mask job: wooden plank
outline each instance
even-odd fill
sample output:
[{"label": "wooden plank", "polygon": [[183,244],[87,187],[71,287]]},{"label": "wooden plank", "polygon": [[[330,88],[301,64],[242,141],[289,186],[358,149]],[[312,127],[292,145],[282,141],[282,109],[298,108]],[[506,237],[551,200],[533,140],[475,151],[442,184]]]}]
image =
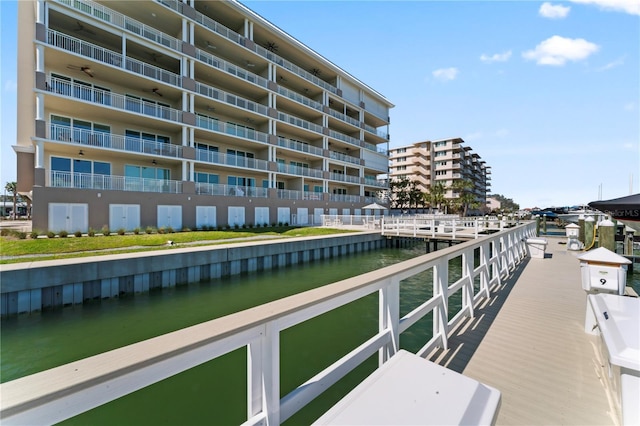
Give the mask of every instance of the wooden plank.
[{"label": "wooden plank", "polygon": [[577,257],[582,252],[571,252],[557,242],[564,242],[565,238],[548,238],[547,257],[543,259],[529,259],[518,267],[514,278],[503,283],[504,288],[476,310],[476,317],[458,326],[458,330],[465,330],[464,334],[453,333],[449,341],[450,349],[431,354],[430,359],[502,391],[503,399],[497,424],[615,424],[606,393],[599,376],[600,368],[596,353],[596,337],[583,332],[586,303],[586,294],[581,287],[580,269]]}]

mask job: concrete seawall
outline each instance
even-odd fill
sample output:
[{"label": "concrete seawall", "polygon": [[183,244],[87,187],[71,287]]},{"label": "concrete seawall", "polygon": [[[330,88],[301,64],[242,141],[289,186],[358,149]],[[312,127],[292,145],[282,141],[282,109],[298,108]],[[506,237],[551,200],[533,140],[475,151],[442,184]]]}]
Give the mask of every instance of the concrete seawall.
[{"label": "concrete seawall", "polygon": [[127,294],[144,293],[150,290],[198,282],[243,273],[259,271],[383,248],[391,241],[381,237],[379,232],[358,233],[269,241],[251,242],[183,248],[178,247],[163,251],[145,252],[1,265],[0,315],[5,316],[82,303],[87,300],[112,298]]}]

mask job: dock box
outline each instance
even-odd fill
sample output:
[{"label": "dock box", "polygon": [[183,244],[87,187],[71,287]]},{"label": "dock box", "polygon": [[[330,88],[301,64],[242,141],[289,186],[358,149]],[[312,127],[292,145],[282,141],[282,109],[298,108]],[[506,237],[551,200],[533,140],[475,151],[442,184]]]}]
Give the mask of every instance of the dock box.
[{"label": "dock box", "polygon": [[547,240],[542,238],[527,238],[526,243],[530,258],[541,258],[541,259],[545,257],[545,252],[547,244]]},{"label": "dock box", "polygon": [[313,424],[348,425],[422,425],[426,424],[443,425],[455,424],[484,425],[495,424],[501,400],[501,393],[497,390],[401,349]]}]

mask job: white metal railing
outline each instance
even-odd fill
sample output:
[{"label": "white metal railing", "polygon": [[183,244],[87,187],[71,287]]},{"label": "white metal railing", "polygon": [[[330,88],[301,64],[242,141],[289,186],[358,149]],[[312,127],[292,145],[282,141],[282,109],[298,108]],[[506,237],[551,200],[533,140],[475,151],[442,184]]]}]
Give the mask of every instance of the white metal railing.
[{"label": "white metal railing", "polygon": [[265,143],[268,143],[269,135],[265,133],[248,128],[244,126],[233,123],[224,123],[212,118],[197,115],[196,118],[196,126],[205,129],[239,137]]},{"label": "white metal railing", "polygon": [[483,233],[491,231],[499,231],[509,227],[517,225],[518,221],[507,220],[507,218],[497,219],[492,219],[481,217],[458,218],[458,216],[444,215],[416,215],[414,216],[392,216],[386,217],[381,226],[381,234],[387,236],[403,236],[439,238],[477,238]]},{"label": "white metal railing", "polygon": [[287,148],[298,151],[322,156],[324,151],[323,149],[303,142],[282,137],[278,135],[278,146]]},{"label": "white metal railing", "polygon": [[50,92],[80,100],[129,112],[132,112],[176,122],[181,122],[183,112],[166,106],[144,100],[121,95],[106,90],[71,82],[67,80],[51,77],[48,86]]},{"label": "white metal railing", "polygon": [[355,126],[359,128],[360,124],[359,120],[353,118],[347,115],[335,110],[330,108],[329,113],[332,117],[340,119],[342,121],[346,122]]},{"label": "white metal railing", "polygon": [[296,92],[281,86],[278,86],[278,93],[284,96],[297,102],[322,112],[323,110],[323,106],[322,104],[311,99]]},{"label": "white metal railing", "polygon": [[112,149],[134,152],[166,156],[176,158],[182,158],[182,146],[172,144],[146,140],[122,135],[113,134],[105,132],[85,130],[62,125],[51,124],[49,138],[56,141],[69,142],[92,147]]},{"label": "white metal railing", "polygon": [[147,39],[178,51],[179,43],[177,39],[166,34],[158,30],[95,2],[84,0],[53,0],[66,5],[103,22],[108,23],[120,28],[128,30]]},{"label": "white metal railing", "polygon": [[337,173],[332,172],[331,174],[330,172],[330,179],[343,182],[354,183],[360,183],[360,177]]},{"label": "white metal railing", "polygon": [[302,128],[322,134],[323,132],[323,126],[308,121],[288,114],[282,112],[278,112],[277,115],[279,120],[293,125]]},{"label": "white metal railing", "polygon": [[244,80],[268,89],[268,80],[222,59],[215,56],[200,49],[196,49],[196,58],[201,61],[204,62],[213,67]]},{"label": "white metal railing", "polygon": [[388,139],[388,133],[384,130],[379,129],[367,124],[364,124],[364,129],[367,131],[385,139]]},{"label": "white metal railing", "polygon": [[370,178],[365,178],[365,185],[378,187],[383,188],[384,188],[388,187],[388,183],[385,181],[380,181],[376,179]]},{"label": "white metal railing", "polygon": [[336,131],[330,129],[329,132],[329,136],[338,140],[340,140],[348,143],[358,147],[360,146],[360,140]]},{"label": "white metal railing", "polygon": [[180,181],[120,176],[85,173],[80,173],[57,171],[51,171],[49,185],[51,187],[63,188],[92,189],[123,191],[156,192],[157,193],[182,193],[182,182]]},{"label": "white metal railing", "polygon": [[250,197],[259,198],[268,198],[268,188],[222,184],[216,184],[196,182],[196,193],[201,194],[223,196]]},{"label": "white metal railing", "polygon": [[195,21],[201,24],[207,28],[224,37],[240,45],[244,45],[243,41],[244,37],[234,31],[210,18],[202,13],[196,11]]},{"label": "white metal railing", "polygon": [[330,151],[328,156],[332,159],[348,162],[354,164],[360,164],[360,159],[356,157],[338,152],[334,151]]},{"label": "white metal railing", "polygon": [[211,163],[239,167],[249,169],[264,171],[269,171],[269,162],[265,160],[229,154],[215,152],[203,149],[196,149],[196,160]]},{"label": "white metal railing", "polygon": [[268,113],[268,107],[264,105],[246,99],[219,89],[197,82],[196,83],[196,92],[206,97],[220,101],[249,111],[256,112],[267,117]]},{"label": "white metal railing", "polygon": [[349,202],[358,203],[362,201],[362,197],[358,195],[342,194],[335,194],[331,193],[330,195],[329,193],[329,199],[330,201],[341,202]]},{"label": "white metal railing", "polygon": [[104,48],[50,29],[48,29],[48,43],[52,45],[102,63],[122,68],[124,62],[124,68],[128,71],[178,87],[182,87],[182,77],[179,75],[141,61],[127,57],[123,59],[122,53],[115,52]]},{"label": "white metal railing", "polygon": [[[500,289],[503,282],[526,256],[525,239],[535,234],[535,223],[529,222],[482,239],[469,241],[384,268],[226,316],[2,384],[0,388],[3,398],[0,416],[7,424],[49,424],[59,422],[241,348],[247,349],[247,425],[267,424],[274,425],[282,423],[371,356],[377,353],[380,366],[399,350],[400,335],[425,316],[432,318],[432,333],[417,354],[423,357],[438,347],[447,350],[449,332],[465,318],[474,317],[476,306]],[[280,335],[283,331],[371,294],[378,294],[379,330],[351,351],[280,399]],[[402,281],[428,271],[432,272],[433,295],[407,314],[399,317]],[[449,262],[459,258],[461,262],[461,277],[452,283],[449,274]],[[450,312],[449,299],[454,295],[461,298],[461,308],[456,312]]]},{"label": "white metal railing", "polygon": [[277,171],[280,173],[284,173],[296,175],[301,176],[305,176],[319,178],[323,178],[323,170],[315,169],[307,167],[301,167],[293,164],[289,164],[277,163]]}]

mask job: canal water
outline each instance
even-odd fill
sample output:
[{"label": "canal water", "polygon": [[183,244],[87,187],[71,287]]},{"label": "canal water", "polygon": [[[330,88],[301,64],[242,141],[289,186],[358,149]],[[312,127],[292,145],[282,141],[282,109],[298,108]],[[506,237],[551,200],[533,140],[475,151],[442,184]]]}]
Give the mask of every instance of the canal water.
[{"label": "canal water", "polygon": [[[219,317],[280,298],[377,269],[423,254],[426,248],[421,244],[413,248],[380,250],[373,252],[356,254],[269,271],[214,280],[198,284],[154,291],[148,294],[101,301],[35,314],[2,319],[0,359],[2,382],[7,381]],[[246,419],[246,349],[241,349],[66,421],[67,424],[133,424],[137,425],[186,424],[240,424]],[[378,300],[375,294],[281,332],[281,387],[283,396],[376,333],[378,325]],[[374,356],[291,419],[288,424],[309,424],[376,368],[378,359]],[[402,314],[407,313],[432,295],[430,272],[401,283]],[[401,345],[415,352],[431,337],[431,320],[423,320],[403,334]],[[451,263],[450,280],[456,280],[460,274],[460,263],[454,259]]]},{"label": "canal water", "polygon": [[[413,248],[399,249],[386,249],[340,257],[258,273],[224,278],[198,284],[154,291],[148,294],[93,302],[52,311],[3,319],[0,332],[0,380],[4,382],[199,323],[399,262],[423,254],[425,249],[423,244]],[[113,425],[240,424],[246,419],[246,349],[241,349],[66,421],[70,425]],[[376,333],[378,325],[378,302],[375,294],[281,332],[281,390],[283,396]],[[289,420],[286,424],[310,424],[376,368],[378,358],[374,356],[367,361]],[[432,295],[430,271],[401,282],[401,315],[406,314]],[[415,353],[431,336],[431,319],[426,317],[401,335],[401,346]],[[460,277],[460,258],[450,261],[450,283]],[[640,270],[629,275],[629,284],[640,292]],[[458,312],[460,304],[459,297],[450,300],[450,311]]]}]

